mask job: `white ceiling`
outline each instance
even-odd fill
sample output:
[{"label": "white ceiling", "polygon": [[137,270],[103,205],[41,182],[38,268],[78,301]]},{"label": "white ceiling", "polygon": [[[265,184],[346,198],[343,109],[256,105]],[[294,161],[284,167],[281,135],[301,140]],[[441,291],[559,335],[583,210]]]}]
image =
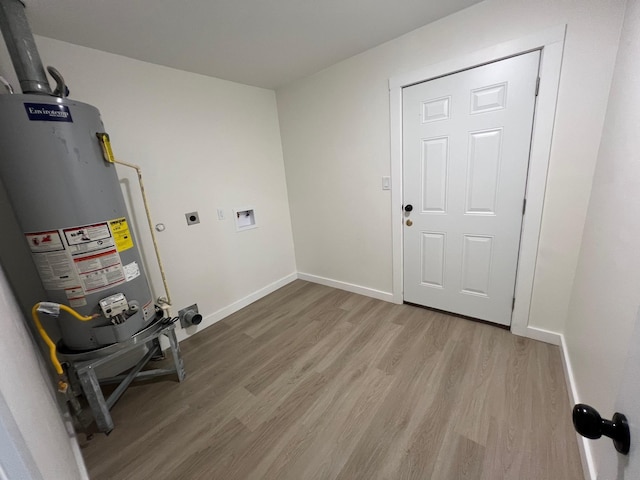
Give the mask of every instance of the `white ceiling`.
[{"label": "white ceiling", "polygon": [[342,60],[476,3],[481,0],[90,0],[26,0],[28,17],[34,33],[45,36],[145,61],[246,84],[268,88],[276,88],[313,73]]}]

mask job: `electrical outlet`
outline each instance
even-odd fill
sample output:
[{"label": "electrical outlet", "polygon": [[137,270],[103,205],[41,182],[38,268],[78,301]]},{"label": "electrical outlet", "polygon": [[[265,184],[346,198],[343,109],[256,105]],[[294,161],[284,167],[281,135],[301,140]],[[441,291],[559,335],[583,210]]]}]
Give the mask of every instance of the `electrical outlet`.
[{"label": "electrical outlet", "polygon": [[192,225],[201,223],[200,222],[199,217],[199,215],[197,211],[193,212],[187,213],[186,212],[185,217],[188,225]]}]

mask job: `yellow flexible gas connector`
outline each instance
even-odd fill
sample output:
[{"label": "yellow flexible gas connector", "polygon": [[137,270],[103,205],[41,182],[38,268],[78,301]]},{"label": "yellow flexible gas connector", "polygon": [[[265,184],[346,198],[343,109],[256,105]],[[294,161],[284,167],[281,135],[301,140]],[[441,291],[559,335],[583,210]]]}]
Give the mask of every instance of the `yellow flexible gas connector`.
[{"label": "yellow flexible gas connector", "polygon": [[61,377],[58,382],[58,387],[61,392],[65,392],[68,387],[68,385],[64,376],[64,372],[61,364],[57,357],[56,346],[47,333],[40,321],[38,313],[43,304],[47,306],[47,310],[54,310],[44,312],[57,316],[60,309],[70,314],[80,321],[88,321],[100,316],[96,314],[89,316],[83,316],[71,308],[65,305],[46,302],[37,302],[32,308],[32,317],[40,335],[49,348],[50,359],[57,373]]},{"label": "yellow flexible gas connector", "polygon": [[165,292],[166,297],[163,301],[163,297],[158,298],[158,302],[167,313],[168,317],[172,317],[170,310],[172,301],[167,279],[160,253],[151,216],[150,209],[142,177],[142,170],[140,166],[116,159],[111,146],[109,135],[104,132],[97,132],[96,136],[99,140],[105,161],[109,163],[121,165],[135,170],[137,174],[140,190],[151,236]]}]

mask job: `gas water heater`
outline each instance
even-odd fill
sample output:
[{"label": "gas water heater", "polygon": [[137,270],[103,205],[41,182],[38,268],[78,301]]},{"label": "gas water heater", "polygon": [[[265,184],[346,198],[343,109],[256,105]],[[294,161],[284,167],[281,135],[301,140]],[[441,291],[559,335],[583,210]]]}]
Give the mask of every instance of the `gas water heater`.
[{"label": "gas water heater", "polygon": [[142,328],[156,313],[114,165],[105,160],[98,136],[105,131],[98,110],[90,105],[51,96],[28,95],[0,95],[0,149],[3,158],[0,164],[0,175],[30,251],[49,301],[68,305],[84,315],[102,314],[93,320],[82,323],[67,313],[61,313],[58,319],[64,345],[73,350],[87,350],[125,340]]},{"label": "gas water heater", "polygon": [[95,107],[66,98],[68,91],[61,76],[54,68],[49,70],[58,84],[52,93],[24,14],[24,7],[19,0],[0,0],[0,26],[24,94],[0,94],[0,175],[50,303],[68,305],[87,320],[82,322],[66,311],[57,311],[63,346],[73,351],[87,351],[128,339],[155,318],[156,310],[114,165],[110,160],[110,147],[99,112]]},{"label": "gas water heater", "polygon": [[[53,67],[47,67],[57,86],[52,92],[29,27],[21,0],[0,0],[0,27],[23,93],[15,95],[9,82],[0,77],[8,92],[0,95],[0,177],[47,297],[34,305],[31,312],[35,326],[49,350],[49,357],[58,377],[57,385],[71,409],[76,427],[87,432],[94,419],[98,430],[107,434],[115,427],[109,411],[132,382],[176,373],[179,382],[186,377],[175,330],[175,320],[168,313],[170,297],[153,230],[152,235],[166,295],[155,304],[147,279],[115,167],[117,163],[136,168],[150,228],[152,224],[145,196],[140,167],[115,160],[98,110],[93,106],[67,99],[68,90],[61,74]],[[173,359],[173,368],[143,369],[151,360],[164,357],[159,337],[166,337]],[[40,321],[40,312],[55,317],[61,333],[60,342],[54,342]],[[117,384],[106,399],[100,385],[106,383]],[[194,325],[201,319],[194,304],[189,317]],[[108,365],[111,373],[97,371]],[[90,410],[93,420],[85,415]]]}]

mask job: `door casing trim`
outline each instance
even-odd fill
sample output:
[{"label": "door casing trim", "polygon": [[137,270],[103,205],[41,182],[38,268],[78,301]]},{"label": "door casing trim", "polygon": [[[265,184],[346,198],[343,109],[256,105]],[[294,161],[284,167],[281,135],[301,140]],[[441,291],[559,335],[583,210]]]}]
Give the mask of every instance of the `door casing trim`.
[{"label": "door casing trim", "polygon": [[403,257],[402,200],[403,196],[402,171],[402,88],[535,50],[541,50],[539,92],[536,104],[530,155],[529,170],[526,189],[527,209],[523,220],[515,290],[515,303],[511,323],[511,331],[516,334],[559,345],[560,335],[529,327],[529,318],[541,226],[547,175],[549,165],[566,29],[566,25],[560,25],[537,33],[397,76],[389,78],[392,203],[393,303],[403,303]]}]

